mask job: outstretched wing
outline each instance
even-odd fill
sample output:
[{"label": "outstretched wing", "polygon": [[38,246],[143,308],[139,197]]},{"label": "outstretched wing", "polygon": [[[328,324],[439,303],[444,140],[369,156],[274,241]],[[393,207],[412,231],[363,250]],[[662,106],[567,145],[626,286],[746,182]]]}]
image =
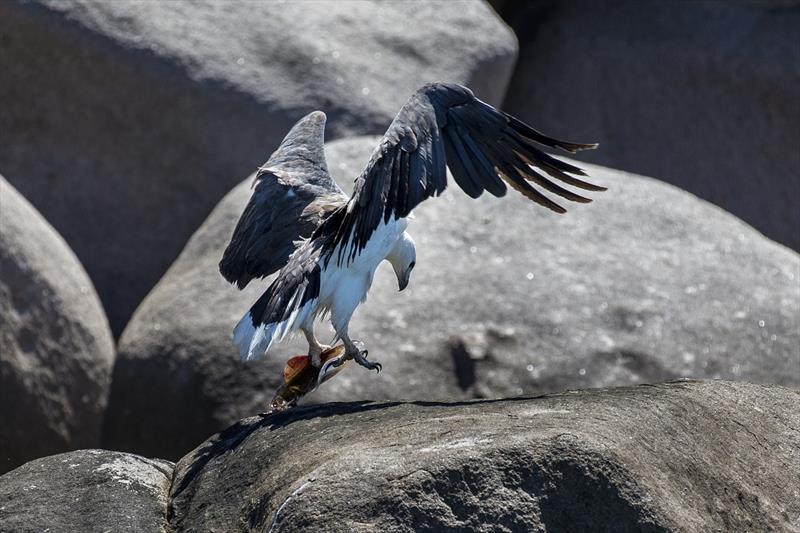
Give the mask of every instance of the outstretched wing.
[{"label": "outstretched wing", "polygon": [[338,246],[338,261],[351,260],[362,250],[381,221],[386,222],[392,217],[403,218],[424,199],[441,194],[447,186],[446,165],[450,168],[455,181],[470,196],[477,199],[485,190],[498,197],[506,194],[508,184],[534,202],[562,214],[566,210],[534,187],[531,183],[568,200],[585,203],[592,201],[555,183],[553,179],[584,190],[601,191],[606,189],[574,177],[586,175],[581,169],[551,156],[540,150],[538,144],[574,153],[580,150],[596,148],[597,144],[580,144],[557,140],[544,135],[517,119],[476,98],[468,88],[452,83],[433,83],[420,88],[399,111],[364,170],[356,180],[353,193],[347,204],[332,214],[314,233],[314,238],[327,236],[324,257],[327,262]]},{"label": "outstretched wing", "polygon": [[298,121],[266,163],[259,169],[254,182],[254,191],[237,224],[219,265],[220,271],[226,280],[243,288],[253,279],[268,276],[283,267],[294,250],[296,240],[309,237],[327,216],[347,202],[347,197],[329,174],[323,149],[326,115],[316,110]]}]

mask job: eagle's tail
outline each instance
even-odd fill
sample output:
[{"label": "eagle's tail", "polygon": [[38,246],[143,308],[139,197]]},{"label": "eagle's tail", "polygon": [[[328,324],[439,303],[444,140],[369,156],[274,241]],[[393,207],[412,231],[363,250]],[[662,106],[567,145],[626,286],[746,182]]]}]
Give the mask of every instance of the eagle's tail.
[{"label": "eagle's tail", "polygon": [[269,349],[273,343],[279,342],[289,335],[299,330],[301,326],[313,311],[315,301],[311,301],[295,310],[283,321],[272,323],[261,323],[253,319],[252,310],[245,314],[235,327],[233,333],[233,343],[239,348],[240,358],[244,361],[250,361],[262,357]]},{"label": "eagle's tail", "polygon": [[246,361],[257,359],[265,353],[272,341],[267,342],[267,337],[264,325],[255,325],[250,311],[248,311],[237,324],[233,332],[233,342],[239,349],[240,356],[241,360]]},{"label": "eagle's tail", "polygon": [[307,241],[301,244],[268,288],[237,324],[233,333],[233,342],[238,346],[241,359],[248,361],[263,356],[273,343],[281,341],[288,335],[299,330],[304,323],[314,316],[320,289],[321,272],[318,263],[318,252]]}]

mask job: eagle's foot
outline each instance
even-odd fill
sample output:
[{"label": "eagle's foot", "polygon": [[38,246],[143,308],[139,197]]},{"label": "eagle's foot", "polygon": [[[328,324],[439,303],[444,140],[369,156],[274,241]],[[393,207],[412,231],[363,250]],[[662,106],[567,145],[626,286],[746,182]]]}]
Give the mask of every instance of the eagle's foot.
[{"label": "eagle's foot", "polygon": [[333,347],[328,345],[322,344],[318,344],[315,346],[311,346],[308,353],[311,363],[314,368],[321,368],[323,362],[321,358],[322,354],[326,353],[333,349]]},{"label": "eagle's foot", "polygon": [[380,373],[382,367],[381,363],[371,362],[367,359],[368,353],[367,349],[363,349],[363,344],[359,341],[348,341],[346,343],[346,353],[337,361],[332,365],[337,366],[341,365],[346,361],[353,360],[358,364],[370,370],[375,370]]},{"label": "eagle's foot", "polygon": [[375,362],[370,362],[367,358],[368,354],[368,350],[358,350],[352,354],[352,357],[355,362],[369,370],[375,370],[379,373],[382,368],[382,364]]}]

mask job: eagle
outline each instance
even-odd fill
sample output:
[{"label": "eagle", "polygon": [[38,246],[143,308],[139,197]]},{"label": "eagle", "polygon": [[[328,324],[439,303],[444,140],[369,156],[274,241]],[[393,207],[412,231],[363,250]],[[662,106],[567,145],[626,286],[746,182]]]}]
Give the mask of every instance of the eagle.
[{"label": "eagle", "polygon": [[448,188],[447,167],[458,186],[473,199],[487,191],[498,198],[505,195],[509,186],[534,202],[554,212],[565,213],[565,209],[538,189],[542,189],[570,201],[584,203],[592,201],[556,182],[589,191],[602,191],[606,189],[578,178],[586,175],[580,168],[543,152],[539,145],[572,153],[598,146],[556,140],[477,98],[469,88],[453,83],[428,83],[415,92],[399,111],[360,174],[355,179],[352,194],[348,197],[329,174],[323,149],[326,114],[314,110],[294,125],[272,156],[256,173],[252,194],[236,226],[219,265],[222,276],[242,289],[252,280],[278,273],[234,329],[233,338],[243,360],[259,359],[273,344],[296,332],[305,334],[310,362],[317,369],[324,363],[319,355],[331,348],[318,342],[314,330],[315,322],[327,316],[345,349],[343,361],[352,360],[369,369],[380,371],[381,364],[368,359],[363,343],[351,339],[348,325],[355,310],[366,298],[379,264],[387,260],[395,272],[400,292],[408,286],[416,261],[415,243],[407,231],[413,210],[424,200],[441,195]]}]

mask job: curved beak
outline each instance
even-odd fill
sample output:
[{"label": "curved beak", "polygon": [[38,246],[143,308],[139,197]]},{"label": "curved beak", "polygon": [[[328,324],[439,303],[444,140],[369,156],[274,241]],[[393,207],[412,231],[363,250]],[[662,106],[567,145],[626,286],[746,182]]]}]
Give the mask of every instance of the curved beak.
[{"label": "curved beak", "polygon": [[408,285],[410,280],[411,271],[407,269],[403,276],[398,278],[398,281],[399,291],[403,291]]}]

